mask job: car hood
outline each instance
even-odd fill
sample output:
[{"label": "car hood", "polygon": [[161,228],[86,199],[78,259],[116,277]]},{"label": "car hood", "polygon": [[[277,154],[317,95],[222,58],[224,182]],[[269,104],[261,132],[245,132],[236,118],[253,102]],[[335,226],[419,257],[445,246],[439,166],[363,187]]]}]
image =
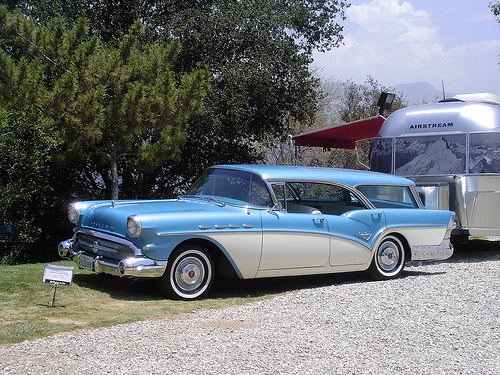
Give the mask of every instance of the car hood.
[{"label": "car hood", "polygon": [[134,215],[138,215],[144,227],[157,227],[168,218],[178,219],[182,216],[213,214],[223,208],[228,208],[222,203],[198,199],[170,199],[168,200],[141,200],[119,201],[99,201],[79,202],[81,209],[80,227],[88,229],[111,233],[123,237],[127,237],[126,223],[129,216]]}]

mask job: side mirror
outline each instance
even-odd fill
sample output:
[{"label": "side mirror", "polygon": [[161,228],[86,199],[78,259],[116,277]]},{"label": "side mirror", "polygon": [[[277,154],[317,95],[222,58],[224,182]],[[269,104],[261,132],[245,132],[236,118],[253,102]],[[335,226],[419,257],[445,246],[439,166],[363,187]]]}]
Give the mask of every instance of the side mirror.
[{"label": "side mirror", "polygon": [[269,214],[270,213],[273,213],[277,211],[282,211],[282,207],[280,203],[278,202],[268,209]]}]

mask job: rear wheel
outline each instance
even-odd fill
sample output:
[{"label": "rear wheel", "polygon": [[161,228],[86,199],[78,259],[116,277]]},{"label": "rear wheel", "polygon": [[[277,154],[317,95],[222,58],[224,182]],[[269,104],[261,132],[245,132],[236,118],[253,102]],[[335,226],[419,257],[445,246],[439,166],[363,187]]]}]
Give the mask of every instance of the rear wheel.
[{"label": "rear wheel", "polygon": [[167,268],[164,274],[159,280],[159,285],[162,292],[169,298],[187,300],[192,300],[202,298],[210,289],[213,283],[214,277],[214,265],[212,257],[204,247],[197,245],[188,245],[180,248],[173,253],[168,262]]},{"label": "rear wheel", "polygon": [[374,279],[379,280],[394,278],[400,275],[403,269],[405,261],[405,254],[404,247],[400,239],[391,235],[384,238],[380,245],[378,247],[373,257],[372,262],[369,268],[369,273]]}]

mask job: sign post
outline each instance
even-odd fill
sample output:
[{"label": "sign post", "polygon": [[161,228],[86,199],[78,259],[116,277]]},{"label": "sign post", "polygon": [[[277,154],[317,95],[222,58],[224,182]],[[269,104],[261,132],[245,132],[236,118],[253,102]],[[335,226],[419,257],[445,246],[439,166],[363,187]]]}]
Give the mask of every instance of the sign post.
[{"label": "sign post", "polygon": [[54,284],[55,286],[51,308],[55,308],[55,298],[58,285],[65,285],[69,286],[72,284],[72,280],[74,272],[74,267],[69,267],[46,264],[44,268],[42,282],[47,283]]}]

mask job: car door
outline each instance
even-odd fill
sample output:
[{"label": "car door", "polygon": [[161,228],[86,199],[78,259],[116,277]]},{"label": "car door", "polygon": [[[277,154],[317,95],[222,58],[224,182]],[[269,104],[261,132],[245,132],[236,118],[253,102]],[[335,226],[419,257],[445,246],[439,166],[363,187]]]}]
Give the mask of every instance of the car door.
[{"label": "car door", "polygon": [[365,264],[370,262],[372,254],[372,247],[377,235],[386,226],[384,212],[380,209],[360,209],[346,212],[340,215],[325,215],[329,228],[330,236],[330,266],[343,266]]},{"label": "car door", "polygon": [[324,215],[312,207],[305,205],[295,205],[294,213],[290,208],[287,212],[287,201],[290,197],[284,183],[271,185],[276,197],[280,203],[279,207],[262,212],[262,223],[263,237],[261,263],[259,268],[261,271],[320,267],[328,265],[329,257],[329,239],[328,226]]},{"label": "car door", "polygon": [[327,265],[329,260],[329,239],[328,226],[324,215],[317,213],[294,213],[282,211],[274,211],[270,210],[262,213],[262,220],[263,238],[261,262],[259,269],[264,270],[292,269],[314,267],[319,267]]},{"label": "car door", "polygon": [[383,209],[374,209],[372,205],[358,192],[354,189],[346,185],[337,185],[333,184],[328,190],[327,199],[321,207],[321,209],[326,218],[328,225],[330,236],[330,265],[334,267],[341,266],[361,265],[370,262],[372,254],[372,247],[377,235],[386,225],[385,215]]}]

